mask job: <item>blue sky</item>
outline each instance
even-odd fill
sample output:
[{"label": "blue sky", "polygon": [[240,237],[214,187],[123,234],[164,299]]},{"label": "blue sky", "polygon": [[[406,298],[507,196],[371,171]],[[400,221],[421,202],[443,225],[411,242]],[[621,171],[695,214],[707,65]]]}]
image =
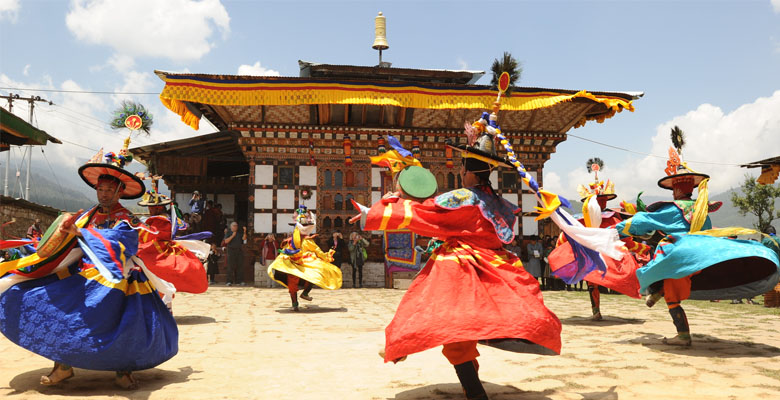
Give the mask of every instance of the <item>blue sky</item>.
[{"label": "blue sky", "polygon": [[[715,193],[737,186],[747,170],[730,165],[780,155],[780,0],[742,1],[551,1],[475,2],[468,1],[318,2],[184,0],[26,1],[0,0],[0,86],[58,90],[159,93],[164,85],[151,71],[155,69],[204,73],[248,73],[298,76],[297,59],[334,64],[375,65],[378,55],[370,47],[373,40],[373,18],[379,10],[387,16],[389,48],[383,57],[397,67],[488,70],[492,60],[507,50],[522,62],[524,71],[519,85],[551,88],[645,92],[634,113],[624,112],[602,124],[592,123],[569,133],[645,154],[666,155],[669,129],[676,123],[690,136],[684,155],[693,168],[713,175],[711,187]],[[37,106],[36,123],[44,130],[71,143],[47,148],[50,159],[57,158],[65,170],[83,163],[96,148],[117,149],[122,138],[108,129],[105,122],[122,99],[133,98],[149,106],[157,118],[152,137],[135,139],[134,144],[145,144],[212,132],[206,122],[198,133],[187,127],[161,105],[156,95],[83,94],[0,89],[0,93],[38,94],[58,104]],[[561,144],[545,167],[545,187],[572,198],[577,184],[586,182],[585,160],[596,155],[605,161],[604,177],[614,179],[619,196],[630,200],[640,190],[663,196],[655,186],[666,160],[614,149],[572,138]],[[13,110],[26,118],[25,104]]]}]

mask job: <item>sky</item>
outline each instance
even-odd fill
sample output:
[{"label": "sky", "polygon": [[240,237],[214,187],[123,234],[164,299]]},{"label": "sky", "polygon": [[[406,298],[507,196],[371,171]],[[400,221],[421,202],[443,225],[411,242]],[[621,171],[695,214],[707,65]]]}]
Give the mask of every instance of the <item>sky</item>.
[{"label": "sky", "polygon": [[[112,113],[123,99],[139,101],[148,107],[156,119],[150,137],[134,137],[130,147],[212,133],[215,129],[204,121],[196,132],[160,104],[158,96],[164,85],[152,72],[156,70],[199,73],[298,76],[298,60],[347,65],[375,65],[379,55],[372,49],[374,16],[380,11],[387,17],[387,37],[390,47],[382,56],[396,67],[413,68],[489,70],[491,62],[507,50],[521,62],[523,70],[519,86],[597,91],[642,91],[645,97],[635,101],[636,112],[625,111],[601,124],[593,122],[572,131],[544,166],[543,188],[576,199],[576,185],[590,181],[585,165],[588,158],[599,157],[606,163],[600,177],[611,179],[620,198],[632,200],[640,190],[651,196],[669,196],[655,184],[664,174],[670,129],[677,124],[688,136],[683,156],[694,170],[712,175],[710,189],[713,195],[740,185],[746,173],[755,176],[759,171],[740,168],[739,164],[780,155],[780,0],[710,1],[382,1],[76,0],[68,1],[0,0],[0,94],[38,95],[56,104],[36,103],[34,124],[66,143],[33,150],[33,163],[54,166],[48,169],[57,181],[79,183],[75,170],[101,148],[117,151],[125,135],[107,128]],[[20,150],[13,150],[11,175],[22,166]],[[28,104],[15,102],[13,112],[27,119]],[[489,73],[477,83],[489,84]],[[0,168],[7,160],[2,154]]]}]

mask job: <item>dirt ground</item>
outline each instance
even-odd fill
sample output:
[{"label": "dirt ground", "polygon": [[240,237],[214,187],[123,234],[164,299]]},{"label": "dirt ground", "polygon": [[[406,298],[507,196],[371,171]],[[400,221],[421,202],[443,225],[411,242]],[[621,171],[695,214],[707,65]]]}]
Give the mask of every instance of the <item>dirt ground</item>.
[{"label": "dirt ground", "polygon": [[[112,373],[76,369],[76,376],[59,387],[41,387],[37,381],[52,368],[50,362],[0,337],[0,394],[10,399],[92,399],[115,398],[142,399],[377,399],[463,399],[455,372],[437,348],[420,353],[397,365],[383,363],[377,353],[385,343],[383,332],[404,292],[399,290],[371,289],[314,290],[314,301],[297,313],[289,311],[289,298],[283,289],[213,287],[201,295],[178,294],[173,306],[180,333],[179,355],[156,368],[135,373],[142,387],[130,393],[114,387]],[[563,351],[558,357],[518,354],[480,346],[480,375],[491,399],[780,399],[780,340],[780,310],[754,305],[688,301],[684,303],[694,336],[693,348],[678,348],[661,344],[661,338],[675,333],[663,301],[651,310],[638,300],[616,295],[602,295],[603,322],[589,322],[590,307],[586,292],[545,292],[545,302],[563,322]]]}]

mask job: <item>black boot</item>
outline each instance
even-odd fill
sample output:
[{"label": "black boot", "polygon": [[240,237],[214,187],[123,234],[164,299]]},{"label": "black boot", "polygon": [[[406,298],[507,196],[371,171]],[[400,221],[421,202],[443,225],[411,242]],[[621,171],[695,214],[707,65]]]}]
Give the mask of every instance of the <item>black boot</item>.
[{"label": "black boot", "polygon": [[311,282],[306,282],[305,286],[304,284],[304,289],[300,296],[301,298],[306,300],[311,302],[313,298],[309,296],[310,291],[311,291],[313,286]]},{"label": "black boot", "polygon": [[686,315],[681,306],[678,306],[670,309],[669,310],[678,333],[677,336],[670,339],[664,337],[663,343],[665,344],[683,346],[691,346],[692,341],[691,338],[689,326]]},{"label": "black boot", "polygon": [[290,293],[290,295],[292,302],[293,311],[299,311],[298,303],[297,298],[297,293]]},{"label": "black boot", "polygon": [[454,366],[456,373],[468,400],[487,400],[488,397],[479,379],[475,365],[473,360]]}]

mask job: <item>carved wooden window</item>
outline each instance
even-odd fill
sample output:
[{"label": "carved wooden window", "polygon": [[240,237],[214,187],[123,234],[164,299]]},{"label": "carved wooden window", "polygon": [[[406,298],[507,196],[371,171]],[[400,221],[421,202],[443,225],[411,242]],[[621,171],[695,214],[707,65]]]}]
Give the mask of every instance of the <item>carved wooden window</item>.
[{"label": "carved wooden window", "polygon": [[368,186],[366,180],[366,173],[363,171],[358,171],[357,176],[356,185],[361,187]]},{"label": "carved wooden window", "polygon": [[354,208],[351,200],[354,198],[352,194],[347,194],[346,197],[345,206],[345,210],[354,210]]},{"label": "carved wooden window", "polygon": [[335,217],[333,223],[333,228],[335,229],[342,228],[343,226],[343,222],[342,218],[338,217]]},{"label": "carved wooden window", "polygon": [[333,209],[338,210],[342,210],[343,208],[343,198],[341,194],[336,194],[334,197],[334,202]]},{"label": "carved wooden window", "polygon": [[330,187],[332,184],[332,172],[329,170],[325,170],[324,173],[324,187]]},{"label": "carved wooden window", "polygon": [[455,187],[455,177],[453,173],[448,173],[447,176],[447,188],[450,189],[454,189]]},{"label": "carved wooden window", "polygon": [[350,170],[347,170],[345,174],[345,185],[348,187],[354,187],[355,185],[355,179],[354,172]]},{"label": "carved wooden window", "polygon": [[294,185],[294,167],[279,167],[278,172],[278,185]]},{"label": "carved wooden window", "polygon": [[329,229],[332,227],[332,223],[330,217],[325,217],[322,222],[322,225],[323,229]]},{"label": "carved wooden window", "polygon": [[343,187],[343,174],[341,170],[336,170],[334,174],[335,178],[334,187],[339,188]]}]

